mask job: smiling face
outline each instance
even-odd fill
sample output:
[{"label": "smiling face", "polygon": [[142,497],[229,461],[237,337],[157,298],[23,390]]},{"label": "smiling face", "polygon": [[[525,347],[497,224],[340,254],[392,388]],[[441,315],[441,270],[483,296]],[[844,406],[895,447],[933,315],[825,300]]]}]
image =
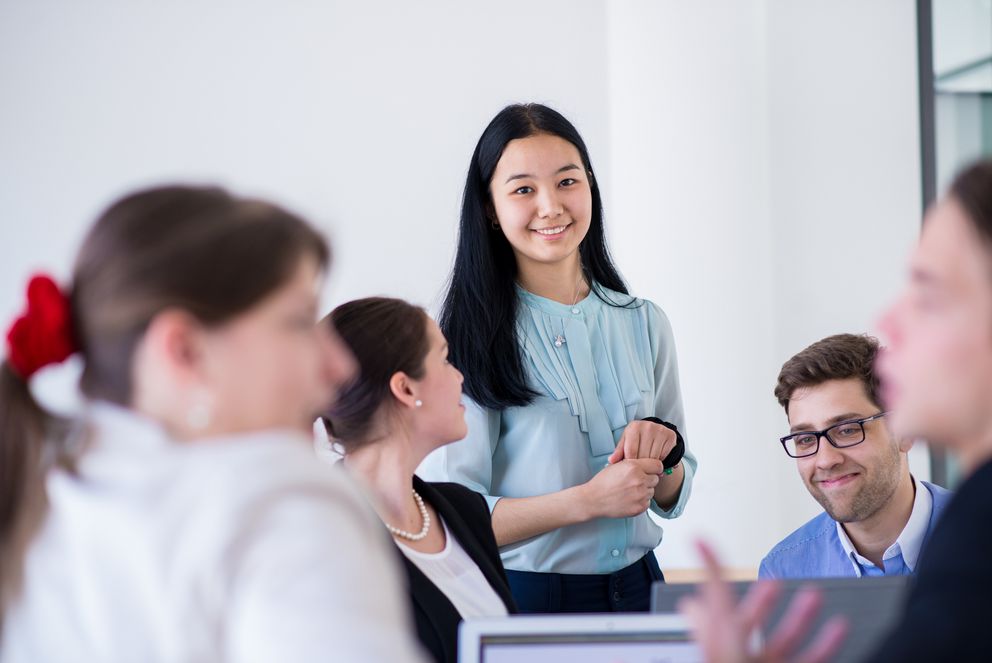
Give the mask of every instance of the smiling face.
[{"label": "smiling face", "polygon": [[988,246],[962,208],[952,197],[939,204],[928,214],[920,242],[912,259],[910,281],[904,293],[881,319],[879,327],[888,338],[888,350],[878,362],[885,400],[894,409],[893,426],[899,434],[916,436],[949,446],[968,456],[974,454],[974,447],[987,441],[992,429],[992,268]]},{"label": "smiling face", "polygon": [[[864,423],[865,439],[858,445],[841,449],[834,448],[825,438],[821,438],[817,454],[795,460],[800,476],[811,494],[833,519],[839,522],[858,522],[873,516],[887,503],[895,492],[902,474],[909,471],[905,455],[886,426],[884,418]],[[799,388],[791,397],[788,410],[791,432],[824,430],[841,422],[860,419],[877,414],[880,410],[867,395],[861,379],[830,380],[815,386]]]},{"label": "smiling face", "polygon": [[592,212],[592,198],[589,175],[575,146],[560,137],[547,134],[538,134],[509,142],[503,152],[490,183],[490,194],[495,218],[514,251],[518,265],[525,269],[527,263],[551,264],[577,258],[577,249],[589,230]]}]

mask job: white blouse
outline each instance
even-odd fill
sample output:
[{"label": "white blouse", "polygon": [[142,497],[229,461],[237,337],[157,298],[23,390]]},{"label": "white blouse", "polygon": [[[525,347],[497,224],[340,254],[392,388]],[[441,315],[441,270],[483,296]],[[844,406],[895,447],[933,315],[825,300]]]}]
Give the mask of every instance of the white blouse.
[{"label": "white blouse", "polygon": [[276,431],[185,443],[173,442],[158,425],[115,406],[95,405],[92,409],[93,434],[75,475],[55,470],[46,481],[50,505],[40,531],[31,543],[25,560],[23,591],[6,611],[0,642],[0,659],[6,663],[31,663],[39,661],[164,662],[423,661],[407,610],[399,566],[378,521],[342,471],[316,461],[306,435]]},{"label": "white blouse", "polygon": [[478,566],[466,552],[459,542],[452,536],[446,524],[444,524],[446,542],[443,551],[436,553],[425,553],[414,550],[399,541],[399,546],[402,551],[448,599],[464,619],[483,617],[494,617],[507,616],[508,612],[505,604],[489,583]]}]

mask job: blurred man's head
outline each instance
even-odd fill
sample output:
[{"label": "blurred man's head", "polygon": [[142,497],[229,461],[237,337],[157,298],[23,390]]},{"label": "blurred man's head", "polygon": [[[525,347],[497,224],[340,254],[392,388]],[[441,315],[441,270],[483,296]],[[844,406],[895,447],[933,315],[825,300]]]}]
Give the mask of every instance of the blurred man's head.
[{"label": "blurred man's head", "polygon": [[903,473],[909,472],[906,454],[910,445],[898,443],[886,424],[878,392],[879,384],[874,372],[874,363],[879,351],[878,341],[868,336],[841,334],[818,341],[788,360],[782,367],[775,390],[776,397],[788,416],[790,431],[782,440],[786,453],[795,458],[799,473],[809,491],[834,520],[841,522],[857,522],[871,517],[886,505],[896,490]]},{"label": "blurred man's head", "polygon": [[959,450],[966,464],[973,466],[992,456],[992,163],[985,160],[960,173],[946,196],[927,213],[920,242],[912,258],[910,281],[902,296],[892,305],[879,324],[890,342],[880,363],[884,400],[893,408],[892,425],[899,434],[922,438]]}]

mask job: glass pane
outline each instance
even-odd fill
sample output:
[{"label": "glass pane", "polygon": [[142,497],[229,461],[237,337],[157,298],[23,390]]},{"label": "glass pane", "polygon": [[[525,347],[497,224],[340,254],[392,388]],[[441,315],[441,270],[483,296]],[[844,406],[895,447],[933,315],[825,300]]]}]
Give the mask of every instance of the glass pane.
[{"label": "glass pane", "polygon": [[938,192],[944,190],[962,166],[981,156],[992,154],[992,0],[933,0],[933,55],[936,166]]},{"label": "glass pane", "polygon": [[[931,167],[938,196],[945,190],[954,176],[963,166],[980,157],[992,155],[992,0],[933,0],[929,3],[931,28],[933,89],[921,89],[921,95],[933,95],[933,143],[934,163],[924,165],[925,172]],[[933,478],[947,487],[953,487],[959,479],[959,465],[954,458],[941,449],[931,453],[931,464],[934,469]],[[928,3],[920,3],[924,9]]]}]

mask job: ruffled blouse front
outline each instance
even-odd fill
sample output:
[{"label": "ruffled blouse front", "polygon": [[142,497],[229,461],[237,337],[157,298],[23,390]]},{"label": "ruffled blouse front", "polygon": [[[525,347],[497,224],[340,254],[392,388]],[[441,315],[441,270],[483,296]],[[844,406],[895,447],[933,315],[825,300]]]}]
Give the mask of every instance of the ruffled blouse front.
[{"label": "ruffled blouse front", "polygon": [[[686,435],[673,335],[667,316],[655,304],[596,286],[598,290],[571,307],[518,288],[517,330],[531,387],[540,395],[527,405],[497,412],[467,401],[468,437],[434,452],[419,470],[425,479],[457,481],[485,495],[492,509],[501,497],[526,497],[556,492],[586,482],[603,468],[629,422],[652,415],[675,424]],[[637,561],[661,542],[662,530],[646,513],[631,518],[600,519],[556,530],[501,549],[505,567],[515,570],[566,573],[610,573]],[[685,481],[677,503],[667,511],[652,502],[652,510],[664,519],[678,517],[688,499],[697,462],[690,451],[684,457]]]}]

